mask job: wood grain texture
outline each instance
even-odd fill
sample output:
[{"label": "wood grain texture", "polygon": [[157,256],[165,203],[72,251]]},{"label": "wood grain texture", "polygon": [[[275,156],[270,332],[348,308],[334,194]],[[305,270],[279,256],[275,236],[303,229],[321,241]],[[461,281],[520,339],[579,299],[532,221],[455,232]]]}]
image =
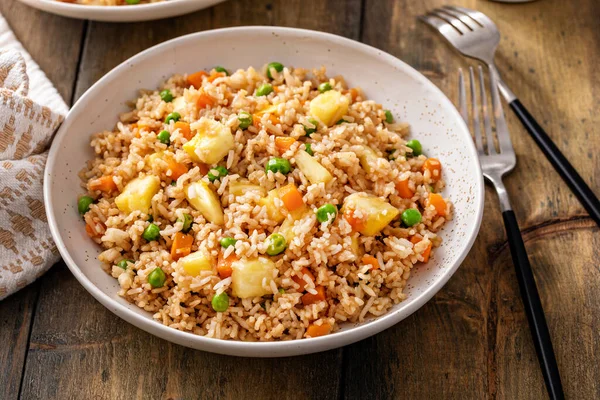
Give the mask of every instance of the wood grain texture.
[{"label": "wood grain texture", "polygon": [[28,348],[28,343],[29,335],[39,284],[37,282],[0,302],[0,347],[0,398],[7,400],[13,400],[18,398],[18,396],[25,359]]},{"label": "wood grain texture", "polygon": [[[176,346],[145,333],[117,318],[92,298],[61,263],[41,280],[39,301],[35,307],[35,284],[0,304],[0,397],[17,398],[24,354],[28,350],[21,388],[21,398],[96,398],[100,399],[159,398],[290,398],[537,399],[545,397],[545,390],[520,298],[495,193],[487,187],[483,226],[472,250],[458,272],[428,304],[401,323],[376,336],[342,349],[305,357],[257,360],[220,356]],[[414,17],[447,2],[442,0],[265,1],[235,0],[184,17],[133,24],[84,23],[34,11],[13,0],[2,0],[0,10],[66,99],[77,98],[93,83],[113,67],[139,51],[176,36],[201,30],[240,25],[280,25],[322,30],[360,40],[394,54],[426,75],[452,99],[456,98],[456,69],[470,65]],[[600,287],[599,231],[508,109],[508,121],[519,164],[506,181],[525,240],[548,320],[567,398],[600,398],[600,371],[596,368],[600,345],[600,301],[597,295]],[[514,6],[481,0],[457,0],[452,2],[481,10],[495,20],[503,34],[496,60],[504,78],[596,192],[600,192],[598,137],[600,94],[600,10],[593,0],[573,2],[546,0]],[[85,41],[79,71],[75,71],[82,37]],[[29,28],[44,23],[44,30]],[[29,327],[32,338],[26,350]]]},{"label": "wood grain texture", "polygon": [[[79,58],[83,22],[59,17],[32,9],[15,0],[1,0],[0,5],[0,13],[5,18],[17,37],[46,74],[54,83],[59,92],[68,103],[71,99],[76,69]],[[0,302],[0,398],[9,400],[18,398],[28,346],[29,335],[38,296],[39,281]],[[48,37],[53,37],[57,40],[48,41]],[[32,29],[32,27],[43,27],[43,29]],[[63,41],[63,36],[70,39]]]},{"label": "wood grain texture", "polygon": [[[545,398],[545,389],[520,298],[495,193],[487,187],[483,225],[477,241],[461,268],[439,294],[413,316],[378,336],[346,348],[344,359],[354,359],[368,355],[378,362],[345,364],[344,395],[349,398],[511,398]],[[600,308],[594,295],[590,293],[600,282],[595,239],[599,229],[584,214],[583,209],[542,155],[514,116],[507,111],[508,121],[518,158],[518,167],[506,180],[521,227],[527,234],[525,239],[550,327],[567,398],[598,398],[599,370],[588,367],[596,363],[598,351],[597,318]],[[536,116],[591,186],[599,192],[595,173],[599,166],[598,156],[590,149],[600,141],[589,133],[600,120],[594,112],[598,104],[598,71],[586,63],[598,59],[598,10],[589,3],[576,6],[559,1],[543,1],[522,5],[508,5],[484,1],[454,1],[466,7],[479,9],[495,20],[502,33],[502,41],[497,54],[497,62],[504,78]],[[456,70],[470,64],[447,46],[439,36],[414,17],[447,2],[439,0],[429,0],[421,2],[368,0],[365,9],[362,41],[394,54],[423,72],[452,99],[456,100]],[[570,22],[566,27],[563,22],[566,14]]]},{"label": "wood grain texture", "polygon": [[[22,392],[24,398],[93,398],[97,399],[164,398],[215,398],[236,399],[254,397],[262,399],[301,398],[338,398],[341,381],[342,350],[336,350],[316,355],[283,359],[244,359],[204,353],[168,343],[129,325],[111,313],[90,296],[62,264],[44,278],[37,316],[33,326]],[[182,17],[165,20],[132,24],[89,23],[76,88],[76,98],[110,69],[138,52],[168,39],[196,31],[235,25],[287,25],[329,31],[353,38],[359,37],[360,0],[323,2],[319,0],[296,1],[230,1],[220,6]]]}]

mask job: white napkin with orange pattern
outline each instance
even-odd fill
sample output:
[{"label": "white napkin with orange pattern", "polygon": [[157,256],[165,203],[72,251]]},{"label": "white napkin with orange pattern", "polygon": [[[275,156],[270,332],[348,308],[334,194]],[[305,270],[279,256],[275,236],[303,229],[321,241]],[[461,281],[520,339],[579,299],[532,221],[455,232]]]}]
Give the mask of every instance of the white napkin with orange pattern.
[{"label": "white napkin with orange pattern", "polygon": [[69,109],[52,84],[16,38],[0,13],[0,300],[29,284],[41,275],[60,258],[51,236],[45,215],[42,188],[43,177],[48,148],[54,134]]}]

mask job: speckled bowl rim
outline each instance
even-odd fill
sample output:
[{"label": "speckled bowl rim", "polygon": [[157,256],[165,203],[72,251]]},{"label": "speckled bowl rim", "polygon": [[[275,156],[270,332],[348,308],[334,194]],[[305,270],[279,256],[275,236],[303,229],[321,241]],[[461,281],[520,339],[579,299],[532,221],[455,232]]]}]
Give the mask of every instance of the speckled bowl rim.
[{"label": "speckled bowl rim", "polygon": [[[93,297],[118,316],[136,326],[159,337],[181,345],[212,352],[240,356],[265,357],[278,357],[313,353],[327,350],[353,343],[385,330],[413,313],[433,297],[446,283],[458,268],[470,250],[477,236],[483,215],[484,197],[483,178],[479,163],[475,161],[474,203],[475,213],[472,218],[473,222],[464,239],[462,247],[453,264],[446,266],[440,278],[424,290],[416,295],[409,304],[400,309],[391,311],[366,323],[356,325],[348,329],[321,337],[287,341],[263,342],[247,342],[210,338],[174,329],[134,312],[111,298],[89,280],[78,267],[68,252],[58,229],[56,217],[53,213],[53,199],[50,193],[49,179],[44,179],[44,194],[46,210],[51,232],[62,257],[75,277]],[[379,58],[396,66],[411,77],[435,92],[445,104],[439,105],[449,109],[454,116],[462,133],[470,136],[468,128],[452,103],[439,89],[424,76],[405,63],[391,55],[373,47],[339,36],[321,32],[292,28],[258,26],[254,27],[241,27],[212,30],[186,35],[157,45],[138,54],[117,66],[92,86],[76,103],[67,117],[66,121],[78,110],[78,106],[94,95],[94,89],[100,86],[109,84],[113,77],[127,72],[131,63],[140,61],[151,54],[162,51],[177,42],[193,41],[202,36],[210,36],[217,37],[221,34],[235,32],[239,33],[259,31],[293,37],[300,35],[330,42],[334,45],[357,47],[371,57]],[[64,123],[56,135],[50,150],[44,176],[52,176],[55,162],[59,155],[60,144],[69,134]],[[468,156],[477,161],[477,152],[471,141],[469,148],[465,149]]]}]

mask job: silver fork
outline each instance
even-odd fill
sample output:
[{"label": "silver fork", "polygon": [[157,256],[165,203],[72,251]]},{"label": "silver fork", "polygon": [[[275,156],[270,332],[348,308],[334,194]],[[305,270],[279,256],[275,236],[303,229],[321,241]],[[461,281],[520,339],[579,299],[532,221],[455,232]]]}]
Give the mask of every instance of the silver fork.
[{"label": "silver fork", "polygon": [[419,18],[435,29],[455,48],[465,56],[479,60],[485,63],[499,88],[503,96],[536,143],[579,200],[595,222],[600,226],[600,201],[594,193],[554,143],[544,130],[531,115],[515,95],[502,80],[494,62],[494,55],[500,40],[500,34],[494,22],[483,13],[466,8],[453,6],[446,6],[432,10]]},{"label": "silver fork", "polygon": [[[469,70],[472,128],[473,135],[484,177],[493,184],[498,194],[508,241],[521,295],[538,357],[550,399],[565,399],[551,339],[534,277],[516,218],[511,206],[508,194],[502,181],[503,175],[511,171],[516,166],[516,157],[510,138],[498,92],[497,78],[494,73],[490,73],[490,84],[492,107],[491,113],[487,101],[483,69],[479,65],[479,95],[477,95],[475,74],[472,67]],[[470,124],[463,71],[459,69],[459,108],[462,116],[469,127]],[[495,122],[495,130],[498,147],[496,148],[492,126]],[[480,124],[480,115],[483,120],[483,134]]]}]

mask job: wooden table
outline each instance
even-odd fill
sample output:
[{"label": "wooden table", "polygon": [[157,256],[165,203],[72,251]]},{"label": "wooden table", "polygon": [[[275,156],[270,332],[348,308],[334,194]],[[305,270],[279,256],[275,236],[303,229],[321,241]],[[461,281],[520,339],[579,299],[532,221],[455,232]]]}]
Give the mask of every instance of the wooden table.
[{"label": "wooden table", "polygon": [[[119,399],[264,398],[273,399],[302,398],[537,399],[547,396],[519,295],[495,193],[487,187],[484,219],[478,239],[461,268],[441,291],[415,314],[383,333],[344,348],[313,355],[280,359],[246,359],[210,354],[170,344],[123,322],[90,296],[61,262],[35,283],[0,303],[0,399]],[[0,9],[19,38],[69,103],[73,103],[86,89],[117,64],[148,47],[183,34],[221,27],[258,24],[292,26],[333,32],[386,50],[418,69],[455,100],[456,69],[469,64],[415,17],[445,0],[233,0],[206,10],[178,18],[133,24],[96,23],[62,18],[34,10],[14,0],[1,0]],[[600,238],[597,228],[512,114],[507,114],[519,165],[506,181],[533,265],[568,397],[582,399],[600,398]],[[595,0],[540,0],[529,4],[513,5],[471,0],[454,1],[465,6],[480,9],[496,21],[503,35],[496,61],[506,80],[596,192],[600,194],[600,159],[598,155],[600,116],[600,12]]]}]

